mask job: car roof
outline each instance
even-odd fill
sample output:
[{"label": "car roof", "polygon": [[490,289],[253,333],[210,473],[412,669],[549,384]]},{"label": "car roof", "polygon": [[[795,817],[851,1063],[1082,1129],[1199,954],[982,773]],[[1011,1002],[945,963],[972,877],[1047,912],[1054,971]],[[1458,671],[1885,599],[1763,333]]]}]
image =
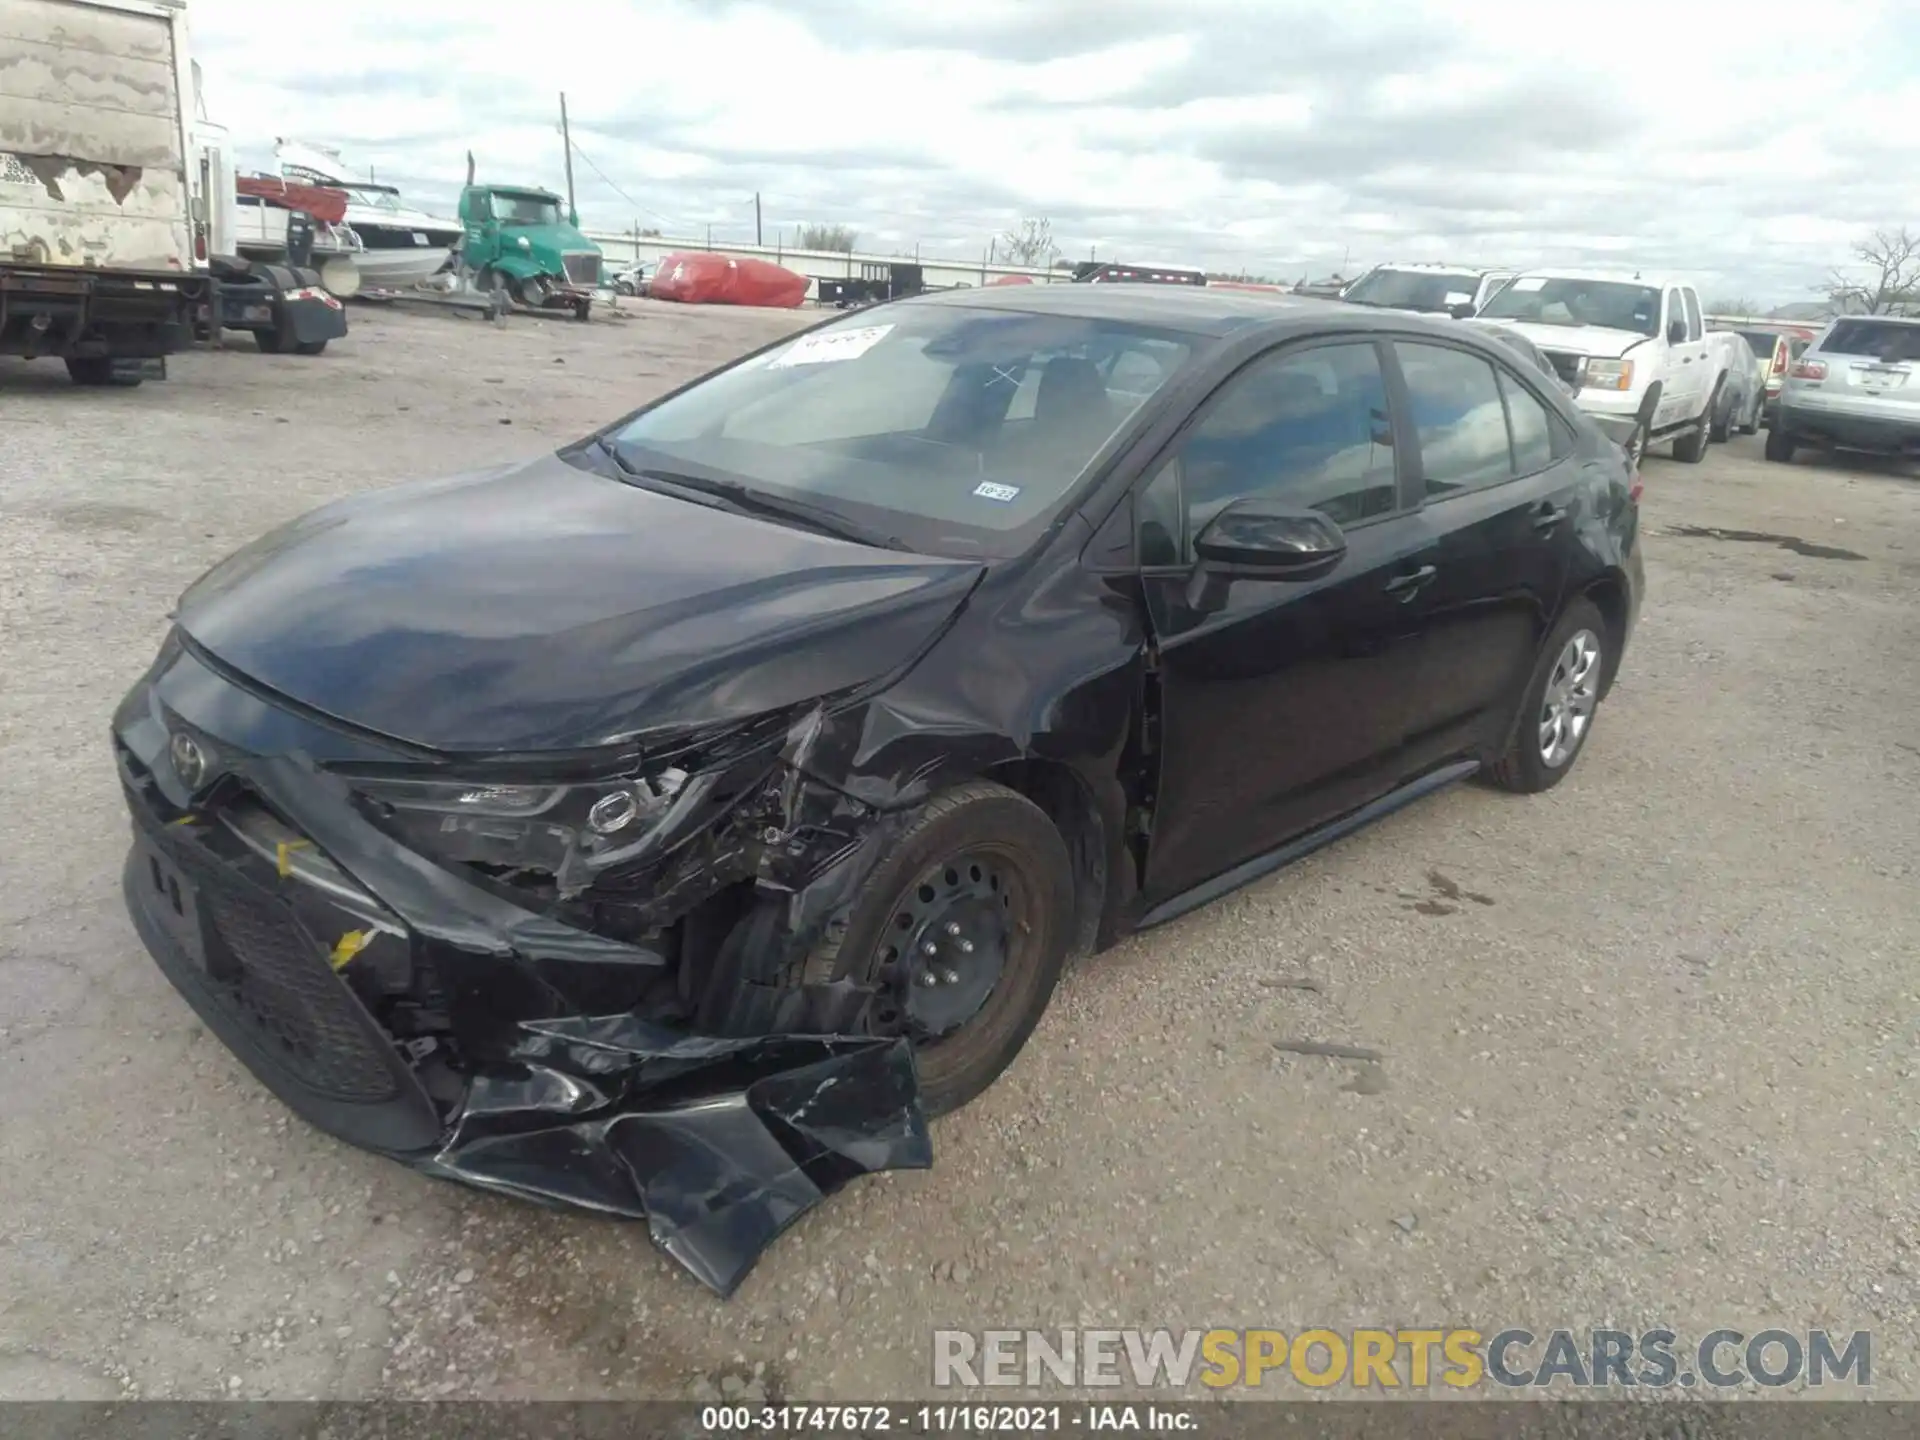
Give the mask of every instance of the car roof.
[{"label": "car roof", "polygon": [[1378,264],[1372,269],[1412,272],[1429,272],[1485,275],[1499,273],[1516,273],[1513,267],[1472,263],[1432,262],[1406,262],[1390,261]]},{"label": "car roof", "polygon": [[1258,326],[1281,332],[1321,328],[1332,319],[1343,329],[1424,328],[1432,324],[1411,316],[1368,311],[1332,300],[1279,291],[1257,292],[1210,287],[1143,284],[1086,284],[1062,282],[1043,285],[971,288],[928,293],[893,303],[909,306],[955,307],[1071,317],[1159,327],[1201,335],[1222,336]]},{"label": "car roof", "polygon": [[1564,279],[1641,285],[1648,288],[1663,289],[1669,286],[1677,287],[1690,286],[1692,282],[1668,276],[1653,275],[1627,270],[1585,269],[1541,267],[1520,271],[1516,278]]}]

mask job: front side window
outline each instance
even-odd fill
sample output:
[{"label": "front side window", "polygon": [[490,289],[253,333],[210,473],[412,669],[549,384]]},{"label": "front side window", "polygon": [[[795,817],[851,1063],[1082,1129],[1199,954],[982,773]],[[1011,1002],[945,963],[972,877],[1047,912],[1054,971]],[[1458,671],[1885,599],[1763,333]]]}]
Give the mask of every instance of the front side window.
[{"label": "front side window", "polygon": [[1515,475],[1504,404],[1493,364],[1475,355],[1448,347],[1401,341],[1395,347],[1406,383],[1412,418],[1418,434],[1427,496],[1432,499],[1504,482]]},{"label": "front side window", "polygon": [[649,472],[734,485],[837,512],[929,553],[968,556],[1014,555],[1051,518],[1089,464],[1132,414],[1189,361],[1195,337],[1151,327],[1070,316],[911,303],[850,316],[724,370],[647,410],[608,437],[621,463],[643,483]]},{"label": "front side window", "polygon": [[1628,282],[1522,275],[1507,285],[1480,311],[1480,319],[1505,319],[1553,326],[1610,328],[1650,336],[1660,333],[1661,292],[1655,288]]},{"label": "front side window", "polygon": [[1670,289],[1667,293],[1667,306],[1666,317],[1668,334],[1675,323],[1681,324],[1684,335],[1688,321],[1684,302],[1679,289]]},{"label": "front side window", "polygon": [[1280,352],[1254,361],[1225,382],[1142,496],[1142,564],[1182,564],[1192,560],[1192,540],[1227,504],[1250,495],[1321,512],[1346,526],[1393,512],[1396,502],[1395,464],[1385,388],[1377,352],[1371,343],[1349,343]]}]

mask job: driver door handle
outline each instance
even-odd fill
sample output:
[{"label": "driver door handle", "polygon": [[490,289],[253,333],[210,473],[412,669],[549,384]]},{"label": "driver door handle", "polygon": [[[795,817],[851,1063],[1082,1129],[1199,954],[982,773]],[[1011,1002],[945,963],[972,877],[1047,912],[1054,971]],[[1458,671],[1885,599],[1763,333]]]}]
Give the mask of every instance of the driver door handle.
[{"label": "driver door handle", "polygon": [[1427,564],[1413,571],[1395,576],[1387,581],[1384,587],[1385,592],[1401,599],[1403,603],[1410,600],[1437,576],[1437,568]]},{"label": "driver door handle", "polygon": [[1567,515],[1567,508],[1554,506],[1551,502],[1546,502],[1536,513],[1532,522],[1535,530],[1545,533],[1556,527]]}]

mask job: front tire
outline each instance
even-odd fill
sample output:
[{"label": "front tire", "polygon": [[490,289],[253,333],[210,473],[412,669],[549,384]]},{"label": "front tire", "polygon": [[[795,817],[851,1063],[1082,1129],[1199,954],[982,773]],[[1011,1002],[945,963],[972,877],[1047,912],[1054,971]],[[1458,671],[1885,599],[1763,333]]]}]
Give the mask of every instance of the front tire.
[{"label": "front tire", "polygon": [[1549,637],[1522,696],[1518,719],[1507,750],[1485,773],[1493,784],[1516,793],[1539,793],[1555,786],[1571,771],[1589,736],[1608,671],[1612,639],[1603,615],[1591,601],[1583,598],[1571,604]]},{"label": "front tire", "polygon": [[1060,975],[1071,939],[1074,910],[1074,871],[1065,843],[1048,816],[1028,799],[995,782],[971,781],[932,797],[920,809],[856,896],[846,932],[808,958],[804,981],[816,985],[845,979],[879,987],[871,1025],[877,1033],[907,1035],[914,1043],[923,1107],[932,1116],[958,1109],[986,1089],[1012,1062],[1043,1015]]},{"label": "front tire", "polygon": [[1778,463],[1791,463],[1796,447],[1794,442],[1780,427],[1777,419],[1768,429],[1763,453],[1766,461]]}]

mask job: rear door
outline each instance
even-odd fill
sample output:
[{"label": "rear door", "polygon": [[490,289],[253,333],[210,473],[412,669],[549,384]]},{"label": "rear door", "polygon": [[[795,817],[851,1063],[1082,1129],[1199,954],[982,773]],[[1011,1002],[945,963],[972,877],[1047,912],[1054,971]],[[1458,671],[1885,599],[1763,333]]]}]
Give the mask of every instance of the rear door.
[{"label": "rear door", "polygon": [[[1161,706],[1160,761],[1146,887],[1149,904],[1165,900],[1364,804],[1399,782],[1403,734],[1418,679],[1417,613],[1402,600],[1436,572],[1431,536],[1409,507],[1410,491],[1399,460],[1405,434],[1389,411],[1385,346],[1369,339],[1279,348],[1251,361],[1222,384],[1154,469],[1135,500],[1141,577],[1158,655]],[[1240,578],[1233,580],[1221,608],[1198,612],[1192,602],[1193,538],[1227,503],[1254,494],[1318,509],[1340,524],[1349,547],[1336,569],[1315,579]]]},{"label": "rear door", "polygon": [[1393,346],[1412,424],[1418,437],[1420,521],[1433,544],[1434,579],[1411,603],[1421,652],[1419,683],[1412,688],[1407,760],[1417,769],[1495,746],[1509,721],[1566,585],[1582,489],[1573,433],[1540,393],[1545,386],[1510,365],[1444,342],[1401,338]]}]

